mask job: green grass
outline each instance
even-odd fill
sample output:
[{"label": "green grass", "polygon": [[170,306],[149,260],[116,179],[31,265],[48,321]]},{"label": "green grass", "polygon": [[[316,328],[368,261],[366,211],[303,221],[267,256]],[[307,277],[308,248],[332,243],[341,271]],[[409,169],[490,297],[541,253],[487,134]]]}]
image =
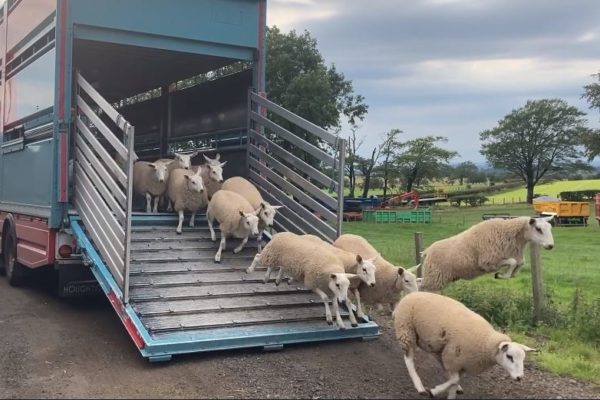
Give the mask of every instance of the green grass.
[{"label": "green grass", "polygon": [[[536,194],[540,194],[557,197],[560,192],[567,191],[590,190],[598,189],[600,193],[600,179],[596,179],[592,180],[562,181],[557,181],[546,184],[542,184],[535,187],[534,191]],[[488,196],[489,202],[493,202],[493,204],[513,203],[526,202],[526,190],[524,186],[523,188],[517,189]]]},{"label": "green grass", "polygon": [[[541,347],[542,352],[534,357],[541,366],[556,373],[590,380],[600,384],[600,303],[592,304],[594,300],[600,298],[600,230],[592,214],[590,221],[595,221],[587,227],[558,227],[553,229],[555,247],[552,251],[542,250],[543,279],[546,292],[550,299],[548,322],[537,327],[531,326],[531,276],[526,252],[526,264],[515,278],[508,280],[497,280],[491,276],[483,276],[471,281],[460,281],[453,284],[446,290],[445,294],[461,299],[496,324],[507,328],[515,339],[523,339],[529,345]],[[516,205],[511,206],[490,206],[458,209],[447,207],[435,209],[431,224],[381,224],[353,222],[344,224],[344,232],[362,235],[371,242],[387,259],[396,264],[410,267],[415,264],[414,232],[423,232],[424,246],[462,231],[481,220],[482,212],[507,212],[513,215],[534,215],[531,205]],[[571,311],[576,290],[578,293],[578,301],[586,305],[586,313],[574,320]]]}]

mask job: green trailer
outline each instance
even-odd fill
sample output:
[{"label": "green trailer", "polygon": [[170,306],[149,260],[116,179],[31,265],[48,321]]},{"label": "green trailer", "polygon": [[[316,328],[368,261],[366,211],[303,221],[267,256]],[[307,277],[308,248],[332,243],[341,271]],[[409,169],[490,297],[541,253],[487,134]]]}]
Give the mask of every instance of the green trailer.
[{"label": "green trailer", "polygon": [[363,222],[374,223],[431,223],[432,212],[430,207],[423,207],[425,208],[411,209],[379,209],[363,210]]}]

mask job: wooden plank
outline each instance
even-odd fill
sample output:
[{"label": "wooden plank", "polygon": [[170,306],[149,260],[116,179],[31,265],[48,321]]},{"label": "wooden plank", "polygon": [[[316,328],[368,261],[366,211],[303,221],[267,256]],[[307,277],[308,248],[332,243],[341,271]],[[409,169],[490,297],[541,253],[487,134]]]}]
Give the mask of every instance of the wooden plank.
[{"label": "wooden plank", "polygon": [[[135,251],[154,252],[162,252],[166,250],[204,250],[211,249],[216,252],[219,246],[220,241],[213,242],[209,240],[204,240],[196,238],[196,240],[164,241],[166,240],[144,241],[132,241],[131,249]],[[251,237],[243,248],[254,249],[258,247],[257,240]],[[241,243],[241,239],[232,239],[227,241],[227,246],[233,248]],[[267,243],[263,242],[263,246]]]},{"label": "wooden plank", "polygon": [[[215,249],[188,250],[184,249],[180,250],[174,249],[172,250],[166,250],[158,252],[132,251],[131,258],[132,261],[141,262],[164,261],[193,261],[210,260],[214,259],[215,254],[217,250]],[[226,250],[222,251],[222,258],[227,260],[232,259],[255,257],[254,256],[258,250],[255,248],[244,248],[240,253],[234,254],[233,252],[234,246],[228,245]]]},{"label": "wooden plank", "polygon": [[255,273],[247,274],[240,270],[232,270],[234,271],[200,272],[181,273],[175,274],[151,275],[144,275],[132,276],[130,281],[132,286],[136,287],[151,286],[157,287],[162,286],[192,286],[220,284],[237,283],[262,283],[264,273]]},{"label": "wooden plank", "polygon": [[185,262],[155,262],[151,263],[139,262],[131,262],[131,274],[159,274],[182,273],[208,272],[243,271],[251,264],[253,257],[245,257],[247,258],[229,259],[226,264],[214,263],[213,259],[201,261]]}]

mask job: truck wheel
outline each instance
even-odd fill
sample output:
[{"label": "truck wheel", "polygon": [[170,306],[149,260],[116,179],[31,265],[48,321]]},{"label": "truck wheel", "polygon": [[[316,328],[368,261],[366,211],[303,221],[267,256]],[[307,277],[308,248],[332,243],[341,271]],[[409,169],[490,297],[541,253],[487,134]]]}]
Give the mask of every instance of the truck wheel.
[{"label": "truck wheel", "polygon": [[25,268],[17,261],[16,256],[16,241],[13,235],[9,234],[4,241],[3,258],[4,265],[6,276],[10,285],[14,286],[18,286],[22,284],[24,280]]}]

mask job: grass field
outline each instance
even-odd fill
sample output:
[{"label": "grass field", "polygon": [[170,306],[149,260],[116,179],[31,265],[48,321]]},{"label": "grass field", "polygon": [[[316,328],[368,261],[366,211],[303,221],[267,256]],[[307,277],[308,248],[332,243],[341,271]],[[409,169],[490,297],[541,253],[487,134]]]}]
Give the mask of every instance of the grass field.
[{"label": "grass field", "polygon": [[[549,301],[547,322],[536,327],[531,326],[531,288],[530,269],[527,262],[517,277],[510,280],[497,280],[490,276],[484,276],[472,281],[463,281],[453,284],[445,293],[466,303],[497,325],[508,328],[513,338],[541,348],[542,352],[535,356],[541,366],[557,373],[583,378],[600,383],[600,262],[600,229],[595,222],[586,227],[564,227],[554,228],[555,248],[550,251],[542,250],[543,278]],[[515,205],[457,209],[445,207],[434,211],[433,222],[429,224],[377,224],[357,222],[346,223],[343,230],[347,233],[355,233],[364,236],[388,259],[398,265],[411,266],[415,265],[414,232],[423,232],[424,246],[462,231],[480,221],[482,212],[507,212],[513,215],[532,215],[533,211],[530,205]],[[574,306],[582,312],[572,313]],[[589,221],[595,221],[593,215]]]},{"label": "grass field", "polygon": [[[592,180],[562,181],[558,181],[546,184],[539,185],[535,187],[534,191],[536,194],[540,194],[557,197],[560,192],[567,191],[590,190],[598,189],[600,193],[600,179],[596,179]],[[488,196],[490,202],[494,204],[526,202],[526,190],[524,186],[523,188]]]}]

